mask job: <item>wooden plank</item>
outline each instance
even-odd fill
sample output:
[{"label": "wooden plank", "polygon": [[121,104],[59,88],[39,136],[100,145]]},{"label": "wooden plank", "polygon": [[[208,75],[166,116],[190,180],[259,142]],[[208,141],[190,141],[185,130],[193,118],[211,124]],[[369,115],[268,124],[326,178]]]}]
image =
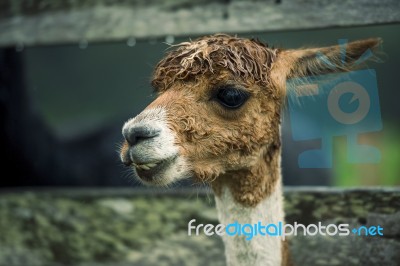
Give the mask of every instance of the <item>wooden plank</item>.
[{"label": "wooden plank", "polygon": [[319,28],[394,23],[400,22],[400,0],[338,0],[334,1],[326,0],[269,0],[259,1],[220,0],[216,1],[208,0],[193,1],[187,0],[171,0],[167,1],[155,0],[148,1],[142,0],[123,0],[115,1],[105,0],[95,1],[85,0],[81,1],[41,0],[2,0],[0,4],[0,46],[6,46],[15,45],[19,46],[67,43],[83,43],[99,41],[126,40],[130,38],[164,38],[168,36],[202,35],[217,32],[238,33],[264,31],[314,29]]},{"label": "wooden plank", "polygon": [[[38,186],[36,187],[6,187],[0,188],[0,195],[14,194],[34,193],[35,194],[73,198],[97,198],[104,197],[109,198],[120,197],[124,197],[128,198],[140,196],[162,196],[187,198],[194,195],[209,198],[213,198],[213,192],[208,186],[200,186],[195,188],[191,187],[172,187],[167,189],[162,187],[159,188],[155,187],[42,187]],[[296,197],[290,195],[317,195],[325,198],[332,197],[337,199],[354,195],[358,197],[373,195],[394,195],[400,199],[400,187],[356,187],[348,188],[321,186],[285,186],[283,187],[285,198],[292,197]],[[371,206],[375,206],[378,202],[373,202]],[[400,208],[400,201],[395,203],[398,204]]]},{"label": "wooden plank", "polygon": [[[89,189],[20,188],[19,190],[0,190],[0,265],[95,265],[99,266],[130,265],[158,265],[157,262],[166,262],[170,265],[225,265],[224,249],[221,239],[217,236],[205,237],[204,232],[197,236],[188,237],[187,225],[190,220],[196,219],[195,224],[218,223],[216,210],[212,195],[201,194],[197,195],[195,191],[179,194],[154,194],[148,191],[138,193],[125,188]],[[295,236],[289,237],[289,247],[295,265],[397,265],[400,260],[400,188],[368,188],[346,189],[334,188],[294,187],[286,191],[285,198],[286,222],[293,225],[295,222],[307,225],[321,222],[324,227],[330,224],[349,224],[349,230],[363,226],[379,226],[383,228],[383,235],[358,236],[352,233],[347,236],[321,234],[304,236],[301,231]],[[263,225],[267,222],[260,218]]]}]

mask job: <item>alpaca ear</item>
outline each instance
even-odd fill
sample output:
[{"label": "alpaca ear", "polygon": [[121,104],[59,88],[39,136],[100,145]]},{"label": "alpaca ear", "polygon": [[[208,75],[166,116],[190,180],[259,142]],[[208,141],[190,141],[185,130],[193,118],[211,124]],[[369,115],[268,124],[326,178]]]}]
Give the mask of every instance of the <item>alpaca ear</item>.
[{"label": "alpaca ear", "polygon": [[285,88],[287,79],[293,78],[320,75],[330,73],[349,71],[358,67],[368,59],[377,58],[373,55],[378,49],[382,41],[379,37],[346,43],[344,40],[339,41],[339,45],[327,47],[287,50],[283,50],[278,52],[276,60],[272,66],[270,76],[273,83],[280,88]]}]

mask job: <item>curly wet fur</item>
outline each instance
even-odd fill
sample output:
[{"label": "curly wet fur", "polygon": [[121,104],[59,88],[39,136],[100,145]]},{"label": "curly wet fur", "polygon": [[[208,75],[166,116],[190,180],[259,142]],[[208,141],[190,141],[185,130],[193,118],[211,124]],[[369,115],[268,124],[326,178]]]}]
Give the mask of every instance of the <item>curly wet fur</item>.
[{"label": "curly wet fur", "polygon": [[[296,50],[283,50],[271,48],[255,40],[244,39],[220,34],[200,38],[192,42],[187,42],[174,46],[158,64],[155,69],[152,84],[159,96],[145,109],[160,108],[166,109],[166,124],[176,136],[175,144],[179,149],[179,155],[185,158],[194,178],[210,184],[217,196],[221,195],[223,188],[228,188],[238,208],[245,208],[251,212],[256,206],[260,207],[273,192],[283,194],[279,191],[274,190],[281,181],[280,168],[281,145],[279,132],[281,108],[284,101],[286,82],[288,78],[351,70],[354,66],[354,62],[368,49],[376,49],[381,42],[378,38],[348,43],[345,64],[340,64],[340,50],[338,46]],[[232,85],[248,92],[250,96],[243,106],[235,110],[228,110],[217,102],[214,96],[219,87]],[[334,69],[328,67],[315,57],[317,52],[321,52],[338,67]],[[282,251],[284,265],[289,264],[287,251],[284,244]],[[129,148],[126,142],[122,148],[121,155]],[[271,246],[272,252],[279,248]]]},{"label": "curly wet fur", "polygon": [[159,91],[163,91],[179,80],[184,80],[195,79],[200,76],[206,74],[217,74],[219,69],[225,69],[230,71],[233,75],[242,79],[250,79],[265,86],[269,81],[268,72],[276,56],[277,50],[271,48],[255,39],[250,40],[217,33],[216,35],[200,38],[192,42],[185,42],[172,47],[176,49],[169,52],[158,64],[154,73],[154,78],[152,82],[153,87]]},{"label": "curly wet fur", "polygon": [[[148,108],[163,107],[168,111],[168,126],[178,135],[176,143],[180,148],[180,154],[189,160],[194,177],[204,182],[209,182],[217,194],[221,185],[227,185],[231,189],[235,199],[246,206],[254,206],[270,193],[270,187],[280,180],[274,173],[278,172],[280,166],[276,158],[280,156],[280,142],[279,129],[281,108],[285,94],[286,79],[297,76],[349,70],[362,53],[369,49],[375,49],[380,43],[380,39],[371,39],[349,43],[345,65],[341,63],[339,46],[294,50],[282,50],[272,48],[256,40],[245,39],[222,34],[218,34],[200,38],[191,42],[185,42],[174,46],[158,64],[155,69],[152,84],[159,96]],[[232,84],[248,92],[251,96],[247,102],[237,110],[227,110],[221,106],[212,98],[215,91],[228,84]],[[315,58],[318,51],[322,53],[338,68],[334,70]]]},{"label": "curly wet fur", "polygon": [[[182,43],[173,48],[156,67],[152,84],[159,93],[159,97],[149,108],[153,106],[164,106],[172,115],[169,124],[177,134],[178,138],[177,143],[181,148],[181,154],[187,158],[191,163],[195,177],[205,182],[210,182],[217,192],[224,175],[229,175],[238,170],[247,171],[249,176],[265,168],[264,163],[259,164],[265,157],[269,146],[280,148],[279,132],[280,115],[282,92],[271,85],[269,74],[272,65],[276,57],[277,50],[269,47],[257,41],[219,34],[201,38],[192,42]],[[238,111],[227,110],[211,99],[213,91],[226,84],[234,84],[248,91],[252,97]],[[268,185],[262,186],[263,190],[256,194],[254,186],[258,186],[259,182],[273,185],[277,178],[253,182],[243,178],[233,178],[243,185],[231,186],[236,199],[246,205],[253,206],[268,194]],[[272,164],[273,169],[280,166]],[[238,173],[233,175],[242,176]]]},{"label": "curly wet fur", "polygon": [[[163,106],[171,115],[167,118],[169,125],[178,137],[176,143],[180,148],[180,154],[189,160],[195,177],[205,182],[210,182],[215,189],[223,180],[237,184],[231,186],[237,200],[248,206],[253,206],[268,194],[269,189],[279,178],[272,175],[270,179],[263,174],[266,170],[274,172],[279,165],[275,161],[274,157],[279,157],[280,145],[279,133],[280,113],[281,103],[273,99],[277,96],[262,90],[258,84],[245,81],[234,81],[244,87],[253,96],[237,111],[227,111],[216,102],[210,99],[212,88],[217,88],[236,78],[230,72],[220,69],[217,77],[212,79],[206,74],[195,81],[179,82],[175,81],[173,89],[164,92],[148,107]],[[223,175],[237,176],[237,178],[224,179]],[[256,182],[249,177],[261,179]],[[247,173],[248,178],[243,177],[243,173]],[[257,187],[261,183],[265,184],[261,187]]]}]

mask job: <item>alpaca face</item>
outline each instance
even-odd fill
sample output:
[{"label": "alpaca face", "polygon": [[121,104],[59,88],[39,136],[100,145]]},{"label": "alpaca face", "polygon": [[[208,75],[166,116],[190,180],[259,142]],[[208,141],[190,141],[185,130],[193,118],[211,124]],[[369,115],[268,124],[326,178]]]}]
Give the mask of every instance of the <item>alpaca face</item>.
[{"label": "alpaca face", "polygon": [[[268,169],[272,167],[279,168],[280,141],[279,136],[280,111],[287,78],[315,75],[349,70],[354,66],[354,62],[368,49],[376,49],[380,43],[380,39],[371,39],[349,43],[347,47],[346,64],[341,64],[341,50],[338,46],[293,50],[282,50],[272,49],[256,41],[223,35],[213,35],[179,45],[162,59],[155,68],[152,84],[158,96],[141,114],[125,123],[123,133],[126,140],[121,150],[121,159],[127,165],[132,167],[136,176],[146,184],[166,185],[175,181],[192,176],[204,182],[209,182],[224,177],[245,176],[253,180],[240,180],[237,184],[241,190],[251,183],[250,190],[254,192],[254,186],[266,187],[272,183],[271,174],[279,169]],[[335,71],[318,59],[316,55],[322,53],[338,67]],[[267,167],[268,162],[274,162]],[[259,180],[255,182],[255,175]],[[243,195],[243,191],[237,194]]]},{"label": "alpaca face", "polygon": [[280,101],[275,100],[281,97],[279,93],[269,86],[268,74],[275,52],[255,41],[220,35],[201,39],[192,43],[186,43],[170,53],[157,65],[152,83],[158,94],[157,99],[153,102],[140,114],[126,123],[122,129],[126,140],[121,152],[121,158],[128,165],[132,165],[137,176],[145,183],[164,185],[183,178],[193,176],[203,181],[210,181],[227,172],[251,168],[266,152],[269,146],[279,141]]}]

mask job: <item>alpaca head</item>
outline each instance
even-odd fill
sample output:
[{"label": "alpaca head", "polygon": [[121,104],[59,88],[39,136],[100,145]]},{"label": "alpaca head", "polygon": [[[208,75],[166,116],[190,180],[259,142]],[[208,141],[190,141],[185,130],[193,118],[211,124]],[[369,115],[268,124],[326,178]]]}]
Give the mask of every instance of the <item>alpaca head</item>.
[{"label": "alpaca head", "polygon": [[[321,52],[333,62],[340,62],[340,50],[338,46],[317,49],[283,50],[271,48],[257,41],[222,35],[213,35],[189,42],[179,44],[160,61],[155,69],[152,84],[158,96],[143,112],[126,122],[123,128],[125,140],[121,150],[121,159],[126,165],[131,166],[137,177],[145,184],[163,185],[192,176],[202,181],[214,181],[225,175],[248,171],[252,173],[265,170],[263,163],[274,161],[279,157],[280,147],[279,128],[281,107],[285,94],[286,78],[331,72],[334,71],[315,59],[316,52]],[[350,43],[347,48],[347,69],[365,50],[378,46],[379,40],[372,39]]]}]

